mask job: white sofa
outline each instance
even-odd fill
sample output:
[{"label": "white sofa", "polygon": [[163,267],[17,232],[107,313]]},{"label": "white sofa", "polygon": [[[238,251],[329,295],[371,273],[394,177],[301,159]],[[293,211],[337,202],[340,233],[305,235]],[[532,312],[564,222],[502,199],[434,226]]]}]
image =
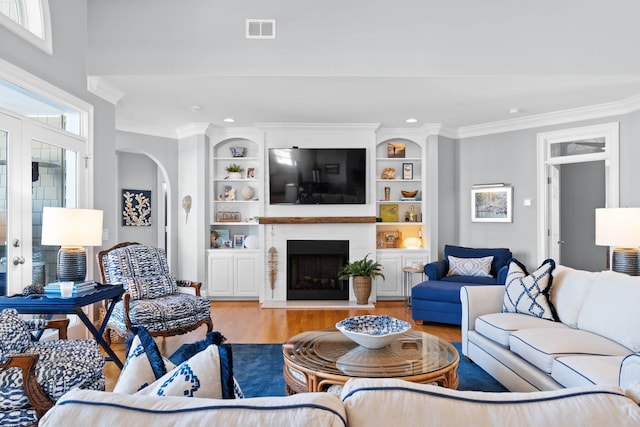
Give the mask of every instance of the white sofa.
[{"label": "white sofa", "polygon": [[618,427],[640,426],[640,409],[637,398],[640,384],[635,384],[625,392],[618,387],[596,386],[532,393],[488,393],[451,390],[433,385],[422,385],[394,379],[358,379],[349,381],[343,388],[340,396],[332,393],[306,393],[284,397],[270,397],[233,400],[222,400],[182,397],[164,397],[121,394],[78,389],[65,394],[41,420],[40,427],[107,427],[128,425],[137,427],[178,426],[201,427],[208,426],[250,426],[359,427],[428,425],[439,426],[491,426],[530,427],[543,425],[574,426],[593,426],[610,425]]},{"label": "white sofa", "polygon": [[462,315],[462,353],[512,391],[556,390],[561,388],[594,385],[612,385],[624,387],[640,379],[640,278],[610,271],[590,272],[558,266],[553,273],[550,297],[559,318],[558,323],[528,315],[502,312],[504,286],[465,287],[461,289]]}]

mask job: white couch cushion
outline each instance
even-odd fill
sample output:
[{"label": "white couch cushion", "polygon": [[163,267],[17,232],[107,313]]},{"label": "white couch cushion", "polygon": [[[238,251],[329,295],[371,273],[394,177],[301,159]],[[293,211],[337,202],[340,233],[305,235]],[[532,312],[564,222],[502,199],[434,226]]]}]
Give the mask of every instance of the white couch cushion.
[{"label": "white couch cushion", "polygon": [[525,267],[515,259],[511,259],[509,263],[505,286],[505,294],[502,312],[520,313],[550,320],[555,320],[554,310],[549,301],[548,296],[552,282],[552,272],[555,267],[555,262],[550,259],[544,261],[541,266],[532,273],[528,274]]},{"label": "white couch cushion", "polygon": [[269,397],[229,400],[194,398],[130,395],[75,389],[64,395],[52,409],[48,411],[39,423],[39,427],[108,427],[123,426],[148,427],[171,426],[208,427],[214,426],[237,427],[257,426],[346,427],[346,417],[344,408],[337,395],[330,393],[304,393],[283,397]]},{"label": "white couch cushion", "polygon": [[571,355],[606,355],[625,356],[630,353],[629,349],[615,342],[601,336],[585,331],[568,328],[537,328],[515,331],[510,335],[509,342],[510,350],[541,370],[549,374],[551,373],[553,361],[556,357]]},{"label": "white couch cushion", "polygon": [[600,274],[599,272],[590,272],[581,270],[577,270],[564,266],[557,266],[553,273],[553,281],[550,293],[550,298],[555,308],[559,321],[573,328],[577,328],[579,314],[585,299],[591,288],[594,281]]},{"label": "white couch cushion", "polygon": [[594,386],[586,388],[565,389],[546,392],[514,393],[501,393],[458,391],[435,386],[410,383],[405,381],[390,379],[359,379],[348,381],[342,391],[341,395],[346,411],[350,427],[391,426],[467,426],[482,427],[505,426],[513,427],[556,426],[640,426],[640,408],[617,387]]},{"label": "white couch cushion", "polygon": [[619,382],[619,386],[625,388],[629,387],[631,383],[636,382],[637,386],[636,389],[640,390],[640,354],[631,354],[623,359],[620,369]]},{"label": "white couch cushion", "polygon": [[513,313],[492,313],[477,317],[475,324],[475,330],[482,335],[505,347],[509,347],[509,335],[514,331],[522,329],[539,328],[567,328],[567,326],[559,322],[554,322],[525,314]]},{"label": "white couch cushion", "polygon": [[559,383],[565,387],[574,387],[594,385],[619,385],[619,376],[620,366],[624,357],[622,356],[603,356],[581,355],[579,356],[568,356],[556,358],[553,362],[551,376]]},{"label": "white couch cushion", "polygon": [[594,282],[584,302],[578,320],[578,327],[583,330],[592,332],[609,338],[629,348],[634,352],[640,352],[640,311],[637,306],[640,299],[640,277],[609,271],[605,271],[600,273]]}]

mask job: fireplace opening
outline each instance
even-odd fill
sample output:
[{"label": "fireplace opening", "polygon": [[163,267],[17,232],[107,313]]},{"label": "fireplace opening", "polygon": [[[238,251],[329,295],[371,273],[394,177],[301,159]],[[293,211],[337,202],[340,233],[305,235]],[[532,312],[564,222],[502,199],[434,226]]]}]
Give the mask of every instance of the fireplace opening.
[{"label": "fireplace opening", "polygon": [[349,280],[338,280],[338,273],[349,260],[349,241],[329,240],[287,240],[287,300],[349,300]]}]

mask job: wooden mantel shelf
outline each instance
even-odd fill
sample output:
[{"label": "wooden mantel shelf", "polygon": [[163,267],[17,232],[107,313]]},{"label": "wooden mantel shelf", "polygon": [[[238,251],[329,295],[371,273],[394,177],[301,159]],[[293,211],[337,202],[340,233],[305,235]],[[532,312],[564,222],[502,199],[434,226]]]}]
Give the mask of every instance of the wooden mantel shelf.
[{"label": "wooden mantel shelf", "polygon": [[319,224],[356,223],[376,223],[376,216],[354,217],[319,217],[259,217],[259,224]]}]

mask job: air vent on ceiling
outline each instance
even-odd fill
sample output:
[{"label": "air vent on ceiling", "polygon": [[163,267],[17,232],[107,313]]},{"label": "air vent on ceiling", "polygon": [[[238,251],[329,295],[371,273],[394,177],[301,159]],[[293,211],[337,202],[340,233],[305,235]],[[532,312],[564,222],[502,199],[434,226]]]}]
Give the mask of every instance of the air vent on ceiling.
[{"label": "air vent on ceiling", "polygon": [[246,19],[246,39],[276,39],[276,24],[275,20],[271,19]]}]

